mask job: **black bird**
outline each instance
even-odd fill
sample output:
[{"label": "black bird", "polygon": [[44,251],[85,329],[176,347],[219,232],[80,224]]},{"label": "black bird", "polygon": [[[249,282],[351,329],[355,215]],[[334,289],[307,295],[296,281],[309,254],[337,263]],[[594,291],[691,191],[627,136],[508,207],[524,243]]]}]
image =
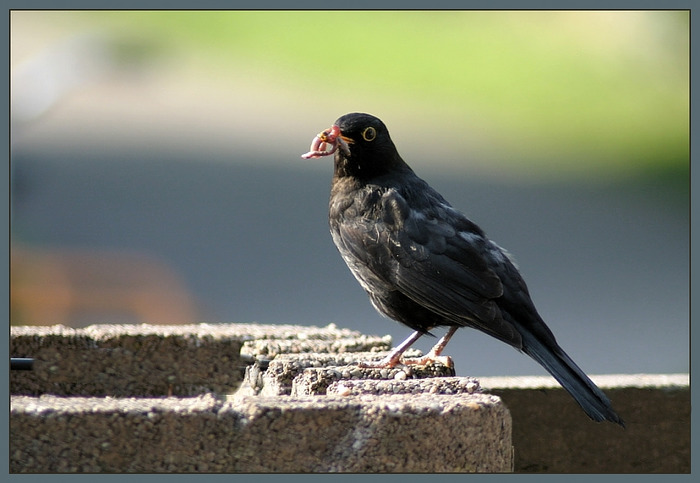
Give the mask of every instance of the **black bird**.
[{"label": "black bird", "polygon": [[[322,132],[313,140],[310,151],[301,157],[308,159],[335,154],[329,209],[330,230],[334,241],[343,259],[380,313],[411,328],[416,331],[380,362],[368,365],[375,367],[390,367],[400,363],[425,363],[439,358],[444,347],[459,327],[471,327],[482,331],[524,352],[544,367],[572,396],[592,420],[625,424],[611,406],[610,401],[561,348],[535,308],[523,279],[507,252],[488,238],[480,228],[452,206],[413,171],[402,159],[381,120],[369,114],[351,113],[338,118],[332,127]],[[420,337],[439,325],[450,329],[425,357],[417,359],[402,358],[403,352]]]}]

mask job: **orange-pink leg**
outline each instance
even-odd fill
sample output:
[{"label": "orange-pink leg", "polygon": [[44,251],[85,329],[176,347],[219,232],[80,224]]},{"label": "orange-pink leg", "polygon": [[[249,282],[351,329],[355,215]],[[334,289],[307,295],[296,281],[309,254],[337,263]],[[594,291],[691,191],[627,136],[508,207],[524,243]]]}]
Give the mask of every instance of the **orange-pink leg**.
[{"label": "orange-pink leg", "polygon": [[450,328],[446,334],[433,346],[429,353],[422,357],[412,358],[402,358],[402,354],[424,334],[422,332],[416,331],[398,346],[390,352],[391,353],[381,360],[376,362],[368,362],[360,363],[360,367],[375,368],[390,368],[399,364],[426,365],[431,362],[439,362],[453,369],[454,365],[452,359],[448,356],[441,356],[442,352],[449,341],[459,327],[455,326]]}]

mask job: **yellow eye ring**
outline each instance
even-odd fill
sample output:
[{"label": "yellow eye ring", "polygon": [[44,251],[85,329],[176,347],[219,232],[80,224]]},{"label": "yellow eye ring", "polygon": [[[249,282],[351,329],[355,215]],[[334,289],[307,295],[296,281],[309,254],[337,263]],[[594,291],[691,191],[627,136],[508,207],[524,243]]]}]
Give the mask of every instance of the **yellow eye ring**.
[{"label": "yellow eye ring", "polygon": [[363,130],[362,135],[363,139],[367,141],[373,141],[376,137],[376,133],[377,135],[375,128],[371,127],[367,127],[367,128]]}]

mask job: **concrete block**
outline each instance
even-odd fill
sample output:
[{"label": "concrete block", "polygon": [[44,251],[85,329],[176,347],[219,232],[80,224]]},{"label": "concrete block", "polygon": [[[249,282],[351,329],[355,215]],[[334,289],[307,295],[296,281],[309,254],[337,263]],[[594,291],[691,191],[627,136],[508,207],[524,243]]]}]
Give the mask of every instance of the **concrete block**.
[{"label": "concrete block", "polygon": [[[34,371],[11,371],[10,456],[11,473],[88,472],[131,473],[190,472],[227,473],[388,472],[506,472],[512,470],[511,416],[498,397],[483,393],[474,379],[453,377],[453,369],[440,365],[387,369],[360,368],[356,362],[383,358],[392,341],[387,337],[371,337],[331,326],[321,328],[248,324],[198,325],[182,326],[96,326],[75,330],[60,326],[11,329],[11,357],[35,357]],[[246,367],[245,383],[238,389]]]},{"label": "concrete block", "polygon": [[278,397],[242,396],[226,403],[209,395],[192,398],[68,398],[53,396],[12,396],[10,426],[10,472],[62,472],[217,472],[255,473],[358,472],[507,472],[512,469],[511,423],[508,411],[496,396],[476,394],[396,394],[381,396],[330,396]]},{"label": "concrete block", "polygon": [[523,473],[691,473],[691,400],[688,374],[591,375],[592,380],[604,390],[626,423],[626,430],[614,424],[592,422],[564,390],[550,377],[479,378],[481,385],[490,393],[501,397],[513,416],[514,471]]},{"label": "concrete block", "polygon": [[[343,396],[265,397],[249,397],[237,400],[236,406],[256,415],[258,426],[253,424],[247,433],[246,448],[241,457],[252,471],[327,472],[506,472],[511,470],[510,421],[507,410],[498,399],[484,394],[464,396],[435,396],[398,394],[377,398],[370,396],[351,397]],[[284,462],[271,465],[262,449],[270,443],[264,434],[278,434],[283,440],[276,444],[275,459]],[[313,411],[314,404],[323,403],[323,411]]]},{"label": "concrete block", "polygon": [[339,354],[374,351],[387,351],[391,349],[391,336],[380,337],[363,335],[356,332],[344,329],[334,333],[329,331],[323,332],[304,332],[293,334],[282,333],[278,330],[262,338],[256,338],[244,341],[240,354],[258,358],[264,358],[271,359],[281,354],[324,353]]},{"label": "concrete block", "polygon": [[10,375],[11,394],[39,395],[44,394],[94,396],[190,396],[209,392],[223,394],[235,391],[243,379],[245,368],[258,357],[274,357],[281,350],[295,353],[337,351],[341,353],[357,350],[386,350],[391,344],[390,338],[363,335],[358,332],[338,328],[332,324],[322,328],[285,325],[237,324],[199,324],[170,326],[144,325],[96,325],[80,329],[59,326],[11,326],[10,357],[32,357],[35,361],[33,371],[12,371]]},{"label": "concrete block", "polygon": [[377,380],[344,380],[332,382],[326,389],[326,395],[341,395],[345,396],[397,394],[472,394],[476,392],[481,392],[481,386],[477,379],[470,377],[433,377],[425,379],[415,379],[403,380],[399,379]]},{"label": "concrete block", "polygon": [[[239,389],[240,394],[260,396],[325,394],[325,390],[333,381],[356,379],[395,379],[399,380],[446,376],[454,376],[454,369],[438,363],[425,366],[402,366],[389,369],[364,368],[358,366],[357,362],[370,362],[379,360],[387,354],[379,352],[360,353],[328,354],[281,354],[271,361],[260,361],[247,368],[243,383]],[[408,355],[420,355],[419,351],[412,351]]]}]

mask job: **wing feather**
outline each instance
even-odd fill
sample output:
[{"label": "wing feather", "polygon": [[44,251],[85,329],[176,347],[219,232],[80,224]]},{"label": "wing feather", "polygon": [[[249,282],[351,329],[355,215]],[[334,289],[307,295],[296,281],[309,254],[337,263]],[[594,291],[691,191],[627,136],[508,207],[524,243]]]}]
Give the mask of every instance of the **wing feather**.
[{"label": "wing feather", "polygon": [[[506,256],[491,241],[463,215],[445,204],[436,212],[412,209],[398,191],[389,189],[376,202],[383,217],[361,216],[346,218],[333,231],[334,240],[347,264],[365,289],[371,292],[373,287],[398,291],[451,323],[474,327],[516,346],[520,347],[520,336],[512,325],[504,319],[496,301],[503,293],[503,285],[492,262]],[[482,255],[492,251],[496,257],[492,260]]]}]

